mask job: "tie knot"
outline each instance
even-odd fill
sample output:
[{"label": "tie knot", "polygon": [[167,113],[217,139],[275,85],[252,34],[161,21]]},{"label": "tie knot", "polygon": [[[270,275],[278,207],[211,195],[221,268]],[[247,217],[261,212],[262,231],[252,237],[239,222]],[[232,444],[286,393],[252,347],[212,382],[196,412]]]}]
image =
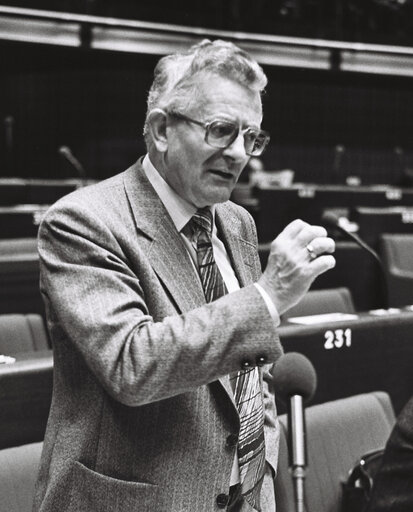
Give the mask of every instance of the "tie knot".
[{"label": "tie knot", "polygon": [[209,207],[204,208],[198,209],[196,213],[192,216],[192,221],[195,227],[199,230],[206,232],[210,237],[212,233],[212,213]]}]

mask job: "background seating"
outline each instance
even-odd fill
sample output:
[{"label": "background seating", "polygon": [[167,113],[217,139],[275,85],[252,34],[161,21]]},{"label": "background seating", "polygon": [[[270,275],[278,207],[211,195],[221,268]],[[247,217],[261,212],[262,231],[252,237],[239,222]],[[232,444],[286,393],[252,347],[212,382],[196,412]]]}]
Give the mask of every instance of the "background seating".
[{"label": "background seating", "polygon": [[36,443],[0,450],[0,512],[31,512],[33,500],[34,491],[43,442]]},{"label": "background seating", "polygon": [[383,234],[381,238],[381,253],[383,258],[387,282],[388,304],[391,308],[413,304],[413,235],[405,234]]},{"label": "background seating", "polygon": [[0,316],[0,354],[5,354],[43,350],[51,349],[43,318],[40,314],[6,314]]},{"label": "background seating", "polygon": [[[341,484],[347,480],[349,472],[354,466],[360,457],[371,451],[383,448],[393,427],[395,419],[389,396],[383,392],[373,392],[312,406],[307,408],[306,413],[308,457],[309,464],[306,480],[306,503],[308,511],[321,512],[340,512],[342,496]],[[293,487],[288,467],[287,430],[287,417],[283,414],[280,418],[281,424],[280,453],[278,474],[276,480],[277,512],[290,512],[294,510],[294,498]]]},{"label": "background seating", "polygon": [[340,287],[339,288],[335,288],[320,290],[310,290],[299,303],[286,312],[282,317],[283,320],[292,317],[341,312],[342,313],[355,313],[355,309],[350,291],[347,287]]},{"label": "background seating", "polygon": [[[374,392],[310,407],[306,410],[309,463],[306,482],[307,510],[319,512],[340,512],[342,495],[341,483],[347,480],[348,474],[360,457],[369,452],[384,447],[395,421],[393,410],[388,395],[382,392]],[[41,442],[0,450],[0,512],[30,512],[37,472],[42,446]],[[287,430],[287,419],[285,415],[280,417],[281,425],[280,453],[278,473],[275,483],[277,502],[277,512],[290,512],[294,510],[294,496],[291,478],[288,467]]]}]

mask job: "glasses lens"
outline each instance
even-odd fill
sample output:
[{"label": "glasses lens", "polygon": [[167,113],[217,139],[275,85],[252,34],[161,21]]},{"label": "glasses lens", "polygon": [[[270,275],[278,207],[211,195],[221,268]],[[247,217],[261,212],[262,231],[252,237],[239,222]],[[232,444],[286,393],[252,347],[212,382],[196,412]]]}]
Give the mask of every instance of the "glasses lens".
[{"label": "glasses lens", "polygon": [[206,139],[207,143],[215,147],[224,148],[230,145],[235,139],[238,133],[238,126],[233,123],[226,121],[217,120],[212,122],[207,126]]},{"label": "glasses lens", "polygon": [[257,156],[261,155],[265,148],[269,140],[268,135],[264,132],[252,129],[248,129],[244,134],[244,138],[245,150],[248,155],[253,156]]}]

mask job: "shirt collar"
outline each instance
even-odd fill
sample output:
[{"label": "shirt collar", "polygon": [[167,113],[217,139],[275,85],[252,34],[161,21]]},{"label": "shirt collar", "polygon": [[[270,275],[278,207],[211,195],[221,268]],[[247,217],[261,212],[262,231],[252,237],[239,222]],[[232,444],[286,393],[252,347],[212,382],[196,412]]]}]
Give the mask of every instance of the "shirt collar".
[{"label": "shirt collar", "polygon": [[[197,208],[191,204],[175,192],[159,173],[150,160],[148,153],[142,161],[142,167],[148,179],[163,203],[175,226],[179,233],[182,230],[196,212]],[[215,219],[215,204],[211,208],[213,216],[213,222]]]}]

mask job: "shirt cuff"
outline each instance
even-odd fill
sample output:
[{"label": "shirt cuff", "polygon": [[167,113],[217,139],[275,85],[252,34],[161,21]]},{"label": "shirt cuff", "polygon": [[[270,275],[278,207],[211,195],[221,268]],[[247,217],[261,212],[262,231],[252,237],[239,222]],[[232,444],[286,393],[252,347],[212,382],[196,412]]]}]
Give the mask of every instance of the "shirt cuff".
[{"label": "shirt cuff", "polygon": [[280,317],[276,308],[273,302],[268,293],[264,290],[262,286],[257,283],[254,283],[254,285],[260,293],[274,322],[276,327],[280,324]]}]

